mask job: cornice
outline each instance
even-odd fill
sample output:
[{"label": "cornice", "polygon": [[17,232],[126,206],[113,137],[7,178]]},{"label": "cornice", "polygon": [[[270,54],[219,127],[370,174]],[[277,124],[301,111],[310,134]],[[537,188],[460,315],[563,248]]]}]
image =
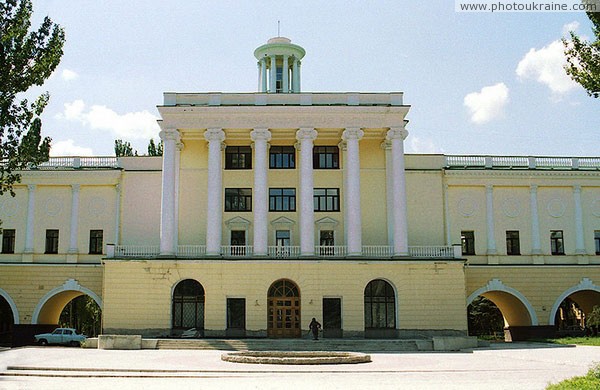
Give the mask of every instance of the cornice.
[{"label": "cornice", "polygon": [[475,177],[499,177],[503,178],[510,177],[529,177],[558,177],[562,178],[595,177],[600,179],[600,171],[564,170],[444,170],[444,177],[454,177],[452,176],[464,177],[468,176]]}]

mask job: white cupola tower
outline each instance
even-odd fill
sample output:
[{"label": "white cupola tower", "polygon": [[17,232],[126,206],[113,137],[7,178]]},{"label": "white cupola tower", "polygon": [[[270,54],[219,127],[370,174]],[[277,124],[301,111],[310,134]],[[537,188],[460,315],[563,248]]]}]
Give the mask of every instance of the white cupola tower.
[{"label": "white cupola tower", "polygon": [[272,93],[297,93],[301,91],[300,70],[301,60],[305,54],[305,50],[301,47],[291,43],[290,39],[283,37],[276,37],[268,40],[267,44],[258,47],[253,53],[258,61],[259,77],[259,92]]}]

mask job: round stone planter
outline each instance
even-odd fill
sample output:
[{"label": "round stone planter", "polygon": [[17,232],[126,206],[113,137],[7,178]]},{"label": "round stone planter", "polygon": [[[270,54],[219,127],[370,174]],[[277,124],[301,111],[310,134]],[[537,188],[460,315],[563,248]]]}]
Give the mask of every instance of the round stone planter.
[{"label": "round stone planter", "polygon": [[293,365],[310,365],[333,364],[349,364],[366,363],[371,362],[371,356],[366,354],[351,352],[302,351],[293,351],[289,352],[275,351],[243,351],[222,354],[220,358],[224,361],[239,363],[270,364]]}]

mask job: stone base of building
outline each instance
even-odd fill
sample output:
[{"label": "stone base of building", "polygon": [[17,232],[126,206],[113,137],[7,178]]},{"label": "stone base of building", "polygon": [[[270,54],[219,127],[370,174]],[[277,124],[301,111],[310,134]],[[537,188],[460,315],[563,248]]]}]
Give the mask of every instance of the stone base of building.
[{"label": "stone base of building", "polygon": [[34,335],[44,333],[49,333],[59,326],[56,324],[19,324],[17,325],[13,325],[12,332],[12,339],[9,346],[15,347],[31,345],[36,345]]},{"label": "stone base of building", "polygon": [[505,342],[522,341],[537,339],[552,338],[556,336],[556,327],[553,325],[546,326],[511,326],[504,329]]}]

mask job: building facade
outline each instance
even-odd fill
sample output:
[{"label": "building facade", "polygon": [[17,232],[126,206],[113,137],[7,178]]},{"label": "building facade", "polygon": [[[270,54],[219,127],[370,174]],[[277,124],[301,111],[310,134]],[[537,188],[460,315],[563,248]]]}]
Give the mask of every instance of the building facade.
[{"label": "building facade", "polygon": [[16,197],[2,196],[0,206],[3,225],[0,284],[4,328],[58,323],[60,312],[75,296],[88,295],[102,308],[103,333],[140,334],[146,337],[171,336],[195,327],[203,337],[302,337],[312,317],[322,320],[325,337],[405,337],[458,336],[467,334],[467,305],[480,295],[490,299],[501,309],[510,338],[518,339],[548,334],[555,331],[560,304],[568,297],[586,314],[600,301],[600,158],[404,155],[408,107],[401,93],[302,93],[300,72],[304,49],[279,36],[255,50],[259,73],[258,93],[166,93],[159,109],[164,157],[96,158],[56,158],[22,173],[22,183],[15,188]]}]

